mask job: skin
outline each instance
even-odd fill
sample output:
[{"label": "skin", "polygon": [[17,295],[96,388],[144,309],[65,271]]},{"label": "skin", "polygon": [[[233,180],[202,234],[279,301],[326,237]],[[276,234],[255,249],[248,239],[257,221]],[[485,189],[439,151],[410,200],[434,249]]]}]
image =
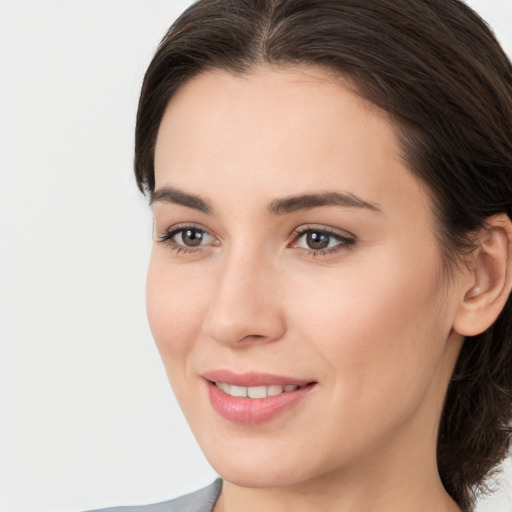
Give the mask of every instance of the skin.
[{"label": "skin", "polygon": [[[169,104],[159,130],[155,156],[156,191],[171,187],[200,198],[210,206],[210,213],[162,199],[154,201],[155,239],[147,278],[147,308],[151,328],[177,398],[207,458],[226,482],[216,510],[234,511],[453,511],[460,510],[442,488],[435,460],[437,430],[445,393],[464,337],[453,328],[471,277],[462,270],[447,282],[438,249],[431,206],[425,189],[404,165],[393,126],[385,114],[319,69],[261,67],[242,77],[219,71],[201,74],[179,90]],[[217,368],[278,374],[318,382],[312,392],[291,408],[262,425],[238,425],[223,418],[211,407],[201,373]],[[277,214],[267,213],[270,202],[296,195],[328,192],[352,193],[375,208],[329,205]],[[311,253],[305,236],[296,231],[333,232],[352,241],[348,243],[329,237],[329,252]],[[192,226],[201,231],[204,242],[191,248],[176,229]]]}]

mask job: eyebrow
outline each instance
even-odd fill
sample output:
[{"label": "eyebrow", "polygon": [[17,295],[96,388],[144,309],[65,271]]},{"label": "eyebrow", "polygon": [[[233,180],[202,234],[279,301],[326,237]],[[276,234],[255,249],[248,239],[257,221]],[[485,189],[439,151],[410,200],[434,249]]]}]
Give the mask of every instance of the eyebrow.
[{"label": "eyebrow", "polygon": [[319,207],[328,206],[335,206],[357,208],[366,209],[377,212],[382,212],[378,204],[365,201],[354,194],[346,192],[337,192],[329,191],[315,194],[307,194],[280,199],[271,202],[267,209],[268,214],[273,215],[279,215],[294,212],[300,210],[307,210]]},{"label": "eyebrow", "polygon": [[[302,210],[307,210],[325,206],[335,206],[365,209],[376,212],[382,212],[378,204],[366,201],[351,193],[345,192],[337,192],[330,191],[310,194],[304,194],[275,200],[270,203],[267,208],[267,214],[272,215],[281,215]],[[213,208],[209,202],[196,195],[185,192],[170,186],[165,186],[158,189],[151,194],[150,201],[150,205],[161,202],[181,205],[193,209],[209,215],[213,214]]]},{"label": "eyebrow", "polygon": [[200,211],[201,212],[209,215],[213,213],[213,209],[208,202],[196,195],[190,194],[170,186],[165,186],[151,193],[149,205],[151,206],[158,202],[176,204]]}]

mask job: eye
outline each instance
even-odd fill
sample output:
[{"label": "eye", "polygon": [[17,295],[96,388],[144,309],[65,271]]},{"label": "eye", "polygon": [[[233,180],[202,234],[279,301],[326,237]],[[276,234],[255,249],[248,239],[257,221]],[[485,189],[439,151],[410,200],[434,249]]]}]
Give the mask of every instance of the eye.
[{"label": "eye", "polygon": [[331,247],[336,241],[332,235],[326,232],[312,231],[308,231],[300,237],[300,242],[296,245],[301,247],[301,243],[305,245],[307,249],[318,250],[322,250]]},{"label": "eye", "polygon": [[355,238],[338,233],[332,230],[315,228],[311,227],[295,231],[293,242],[290,246],[308,251],[308,255],[325,255],[330,254],[344,250],[355,243]]},{"label": "eye", "polygon": [[168,245],[173,250],[180,252],[184,251],[189,252],[194,250],[198,250],[205,246],[215,244],[216,242],[215,238],[205,230],[194,226],[187,226],[170,228],[167,232],[159,237],[159,241]]},{"label": "eye", "polygon": [[172,238],[177,244],[189,247],[194,247],[202,245],[209,242],[212,237],[202,230],[195,228],[188,228],[186,229],[182,229],[176,232],[175,233]]}]

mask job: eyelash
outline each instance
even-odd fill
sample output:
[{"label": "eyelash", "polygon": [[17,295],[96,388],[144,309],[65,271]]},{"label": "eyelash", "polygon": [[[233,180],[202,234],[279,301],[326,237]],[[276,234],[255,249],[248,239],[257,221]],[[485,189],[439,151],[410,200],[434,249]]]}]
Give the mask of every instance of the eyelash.
[{"label": "eyelash", "polygon": [[[343,235],[331,229],[324,227],[310,226],[306,226],[297,230],[292,234],[289,246],[294,247],[304,252],[308,257],[327,256],[349,250],[356,242],[355,237]],[[329,236],[329,239],[333,239],[338,243],[332,247],[323,249],[314,249],[297,247],[296,245],[302,237],[306,236],[308,233],[312,233]]]},{"label": "eyelash", "polygon": [[[342,235],[328,228],[323,227],[321,228],[314,226],[305,226],[305,227],[294,231],[290,238],[290,242],[288,243],[288,247],[293,247],[300,250],[309,257],[324,256],[328,256],[340,252],[348,250],[356,243],[355,237],[347,236]],[[198,226],[190,224],[173,227],[163,234],[158,236],[158,242],[164,244],[178,254],[182,254],[199,253],[205,250],[205,246],[189,247],[179,244],[173,240],[178,234],[183,233],[188,230],[198,232],[208,236],[213,236],[209,232]],[[327,236],[330,242],[332,238],[338,243],[332,247],[328,247],[323,249],[311,249],[296,246],[302,238],[309,233],[313,233]]]},{"label": "eyelash", "polygon": [[163,234],[158,236],[158,242],[162,243],[178,254],[182,253],[183,254],[198,253],[204,251],[204,246],[199,246],[196,248],[179,244],[173,240],[175,236],[188,230],[195,231],[212,236],[205,230],[199,226],[191,224],[179,225],[169,229]]}]

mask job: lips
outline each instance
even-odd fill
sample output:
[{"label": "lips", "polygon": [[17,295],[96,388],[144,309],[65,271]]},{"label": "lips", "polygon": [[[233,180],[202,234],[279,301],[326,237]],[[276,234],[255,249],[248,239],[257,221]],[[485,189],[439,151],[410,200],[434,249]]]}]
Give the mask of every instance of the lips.
[{"label": "lips", "polygon": [[301,386],[295,385],[288,385],[284,386],[278,385],[273,385],[251,386],[249,387],[232,385],[222,382],[215,382],[215,385],[225,393],[233,397],[246,397],[254,399],[259,399],[279,395],[284,392],[296,391]]},{"label": "lips", "polygon": [[228,421],[244,425],[253,425],[265,422],[270,420],[296,404],[310,392],[315,387],[316,382],[288,377],[262,373],[254,373],[236,374],[228,370],[216,370],[207,372],[202,375],[206,382],[210,401],[214,410]]}]

